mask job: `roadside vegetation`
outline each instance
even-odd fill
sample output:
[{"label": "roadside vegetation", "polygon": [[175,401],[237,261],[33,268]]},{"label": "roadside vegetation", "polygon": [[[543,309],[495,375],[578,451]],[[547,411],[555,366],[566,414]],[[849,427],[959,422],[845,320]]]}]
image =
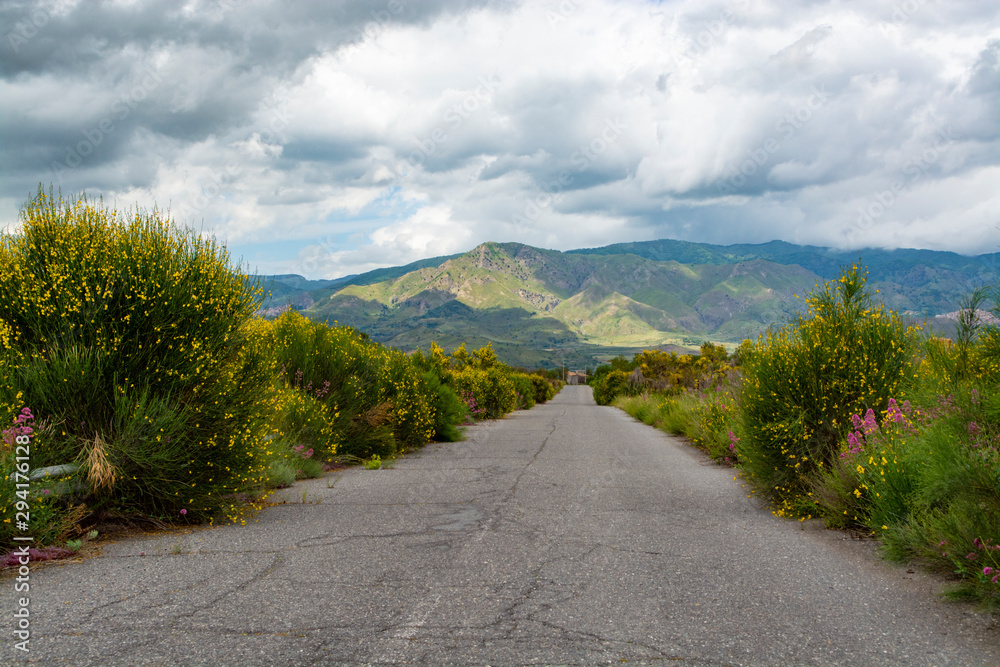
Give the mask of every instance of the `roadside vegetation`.
[{"label": "roadside vegetation", "polygon": [[901,562],[913,561],[955,577],[957,584],[950,596],[977,600],[993,610],[1000,608],[1000,333],[983,315],[987,306],[1000,315],[999,293],[977,290],[967,297],[959,312],[958,335],[951,341],[904,324],[896,314],[884,308],[866,284],[866,273],[856,264],[806,297],[808,310],[785,324],[741,345],[731,358],[707,343],[699,355],[678,356],[646,351],[630,361],[620,357],[594,374],[594,395],[599,403],[615,405],[648,424],[690,439],[719,462],[733,464],[778,516],[796,519],[823,518],[830,527],[858,531],[880,539],[884,557]]},{"label": "roadside vegetation", "polygon": [[121,212],[84,199],[66,201],[41,190],[21,211],[21,230],[0,240],[0,365],[0,416],[7,424],[0,451],[0,548],[10,552],[17,537],[31,536],[35,559],[75,552],[101,522],[162,526],[181,523],[245,522],[247,514],[262,506],[269,491],[321,473],[332,464],[362,463],[371,468],[432,440],[453,441],[462,437],[459,427],[479,419],[496,419],[552,398],[562,384],[503,365],[489,345],[469,353],[462,346],[449,357],[439,346],[410,355],[389,349],[350,327],[330,327],[288,311],[272,322],[254,317],[263,297],[257,279],[231,266],[225,247],[174,226],[158,212]]}]

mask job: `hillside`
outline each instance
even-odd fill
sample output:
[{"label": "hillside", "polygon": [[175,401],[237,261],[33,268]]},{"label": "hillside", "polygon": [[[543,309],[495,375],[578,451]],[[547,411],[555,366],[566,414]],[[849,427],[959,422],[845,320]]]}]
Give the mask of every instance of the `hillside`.
[{"label": "hillside", "polygon": [[693,264],[730,264],[762,259],[784,265],[798,265],[825,279],[837,278],[841,266],[857,262],[859,257],[869,271],[869,277],[881,290],[884,302],[895,310],[925,317],[930,317],[954,310],[959,298],[976,285],[995,282],[1000,264],[1000,253],[966,256],[951,252],[913,249],[842,251],[777,241],[761,244],[736,244],[725,246],[664,239],[654,241],[616,244],[599,248],[571,250],[570,254],[597,255],[602,256],[632,254],[658,261],[674,261]]},{"label": "hillside", "polygon": [[[804,302],[799,298],[823,280],[836,276],[841,265],[857,261],[857,255],[779,242],[757,245],[716,246],[665,240],[566,252],[546,250],[515,243],[485,243],[465,254],[436,258],[331,281],[308,281],[299,276],[268,276],[274,288],[268,306],[289,303],[316,319],[350,325],[369,334],[374,339],[402,349],[426,348],[434,340],[449,350],[463,341],[474,347],[490,342],[509,363],[583,366],[614,355],[649,347],[695,346],[705,339],[732,344],[756,335],[793,314]],[[862,251],[863,263],[871,256],[870,278],[889,307],[925,318],[956,310],[958,302],[971,286],[988,280],[995,255],[973,257],[919,250]]]}]

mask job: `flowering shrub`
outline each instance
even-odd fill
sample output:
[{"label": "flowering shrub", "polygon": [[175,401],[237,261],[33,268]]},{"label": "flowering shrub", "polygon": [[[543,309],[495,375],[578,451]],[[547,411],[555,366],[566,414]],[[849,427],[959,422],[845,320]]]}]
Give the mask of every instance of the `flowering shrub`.
[{"label": "flowering shrub", "polygon": [[[67,201],[41,191],[21,211],[22,230],[0,241],[0,376],[0,421],[8,422],[0,455],[3,470],[17,469],[16,438],[31,435],[30,469],[74,463],[76,473],[33,482],[26,501],[8,474],[0,477],[0,547],[12,547],[18,502],[28,503],[35,545],[71,537],[83,519],[103,511],[195,522],[223,516],[238,521],[251,506],[236,498],[259,498],[267,489],[321,473],[323,462],[340,452],[375,460],[427,442],[434,435],[457,440],[456,426],[468,413],[454,388],[465,385],[488,417],[500,417],[514,408],[517,397],[513,372],[499,361],[489,346],[448,359],[438,347],[424,367],[419,360],[377,344],[353,329],[311,322],[290,311],[273,323],[254,318],[262,295],[256,279],[231,266],[226,249],[187,230],[179,229],[157,211],[123,213],[83,199]],[[516,379],[526,407],[538,398],[540,387],[527,377]]]},{"label": "flowering shrub", "polygon": [[0,240],[0,260],[8,270],[0,273],[0,337],[2,346],[0,402],[9,409],[26,402],[55,425],[32,453],[33,468],[77,462],[91,494],[90,509],[112,508],[161,516],[175,516],[183,505],[196,517],[208,517],[229,506],[228,495],[261,485],[265,471],[263,406],[272,378],[265,353],[250,342],[248,328],[260,296],[255,280],[231,268],[225,249],[188,231],[179,230],[156,212],[123,214],[85,200],[66,201],[41,192],[21,210],[22,231]]},{"label": "flowering shrub", "polygon": [[807,298],[808,312],[798,316],[789,324],[741,347],[743,380],[740,398],[743,437],[736,448],[744,473],[754,486],[778,505],[780,514],[795,513],[798,506],[811,507],[810,490],[823,468],[828,469],[836,458],[849,426],[848,415],[869,410],[884,411],[889,397],[905,392],[912,377],[911,363],[912,337],[895,313],[885,311],[865,289],[865,277],[856,265]]},{"label": "flowering shrub", "polygon": [[[0,448],[0,465],[5,474],[0,479],[0,548],[11,549],[15,543],[12,538],[17,535],[30,535],[36,540],[36,544],[44,544],[68,534],[78,513],[59,513],[59,504],[51,488],[58,484],[66,484],[72,475],[64,475],[54,479],[37,480],[30,483],[27,490],[16,485],[25,478],[10,477],[10,471],[18,471],[25,475],[29,474],[31,466],[23,458],[31,459],[30,453],[42,444],[36,433],[33,415],[29,407],[23,407],[14,419],[12,425],[3,431],[3,444]],[[26,513],[30,519],[25,526],[18,524],[17,512]]]},{"label": "flowering shrub", "polygon": [[690,438],[699,446],[706,450],[713,459],[727,463],[735,464],[738,459],[736,444],[740,440],[733,434],[733,429],[739,429],[738,414],[733,396],[728,392],[712,392],[701,395],[694,412],[694,428]]},{"label": "flowering shrub", "polygon": [[509,375],[515,387],[516,404],[516,409],[523,410],[532,408],[535,404],[535,386],[532,381],[530,376],[524,373],[514,372]]},{"label": "flowering shrub", "polygon": [[474,423],[475,420],[486,419],[486,410],[477,403],[474,391],[466,390],[461,393],[462,399],[467,409],[467,413],[470,421],[465,423]]},{"label": "flowering shrub", "polygon": [[671,434],[685,436],[696,446],[704,450],[717,462],[733,464],[737,461],[736,445],[739,441],[733,430],[739,428],[738,416],[733,395],[729,391],[717,392],[710,391],[705,393],[693,392],[663,394],[656,392],[632,397],[620,396],[615,399],[613,405],[639,420]]},{"label": "flowering shrub", "polygon": [[[869,525],[880,533],[890,557],[902,560],[918,558],[941,570],[954,573],[961,579],[963,592],[994,606],[1000,606],[1000,587],[993,574],[987,575],[983,568],[1000,569],[1000,555],[994,545],[1000,543],[1000,424],[1000,395],[997,391],[997,377],[987,381],[988,393],[956,385],[954,394],[938,397],[926,411],[915,410],[916,437],[901,446],[901,460],[912,480],[912,492],[906,497],[908,510],[895,515],[883,509],[884,501],[876,495]],[[969,426],[973,422],[977,427],[971,436]]]},{"label": "flowering shrub", "polygon": [[630,374],[624,371],[616,369],[598,377],[591,381],[594,398],[598,405],[609,405],[619,396],[638,396],[641,392],[641,388],[630,382]]},{"label": "flowering shrub", "polygon": [[[472,394],[476,408],[482,411],[481,418],[488,419],[499,419],[517,408],[517,392],[509,370],[498,367],[484,369],[468,366],[464,370],[451,372],[446,380],[463,395]],[[470,412],[475,408],[470,407]]]},{"label": "flowering shrub", "polygon": [[309,458],[316,454],[318,460],[327,461],[337,452],[337,427],[335,421],[339,415],[335,405],[329,406],[319,397],[324,395],[322,386],[316,390],[304,387],[284,386],[275,391],[272,433],[277,439],[287,444],[289,450],[299,453],[308,448],[309,455],[301,458]]},{"label": "flowering shrub", "polygon": [[870,408],[863,417],[857,414],[851,415],[851,427],[837,460],[821,473],[815,484],[815,499],[821,514],[825,516],[829,525],[844,528],[866,528],[875,527],[882,531],[884,526],[905,520],[910,510],[909,506],[914,480],[905,457],[908,444],[917,434],[917,425],[912,419],[915,415],[908,401],[901,406],[891,397],[880,421]]},{"label": "flowering shrub", "polygon": [[307,395],[324,406],[328,428],[310,442],[326,458],[337,452],[363,458],[378,454],[382,457],[391,457],[401,449],[425,444],[435,433],[434,395],[426,386],[420,370],[409,357],[370,340],[350,327],[333,327],[306,319],[294,311],[287,311],[271,324],[270,331],[262,332],[272,344],[276,363],[284,370],[281,375],[283,385]]}]

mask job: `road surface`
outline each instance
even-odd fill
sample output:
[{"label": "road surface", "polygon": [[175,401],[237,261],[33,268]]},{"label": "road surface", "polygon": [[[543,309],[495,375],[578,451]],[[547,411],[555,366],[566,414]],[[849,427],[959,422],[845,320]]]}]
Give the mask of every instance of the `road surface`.
[{"label": "road surface", "polygon": [[[122,540],[105,545],[102,556],[75,563],[40,568],[31,574],[31,659],[44,664],[200,664],[209,665],[381,663],[470,664],[590,664],[618,662],[709,665],[1000,665],[1000,631],[991,618],[937,599],[940,580],[879,561],[871,544],[817,526],[777,519],[750,497],[730,469],[713,465],[700,452],[613,409],[594,405],[588,387],[567,387],[549,404],[470,428],[466,442],[431,445],[383,470],[351,469],[278,492],[289,503],[268,508],[247,525]],[[3,581],[6,624],[13,629],[14,594],[10,578]],[[7,663],[24,658],[10,638],[4,648]]]}]

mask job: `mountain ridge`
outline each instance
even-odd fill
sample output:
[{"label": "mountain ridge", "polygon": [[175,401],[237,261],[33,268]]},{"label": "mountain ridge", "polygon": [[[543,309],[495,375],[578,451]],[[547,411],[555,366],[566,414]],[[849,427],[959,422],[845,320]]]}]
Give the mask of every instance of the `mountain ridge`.
[{"label": "mountain ridge", "polygon": [[[570,357],[591,358],[606,353],[650,347],[693,346],[704,340],[734,344],[788,318],[805,305],[800,298],[818,284],[837,275],[841,266],[858,262],[858,254],[779,242],[718,246],[665,239],[562,252],[516,243],[485,242],[465,253],[426,259],[401,267],[392,267],[324,283],[295,276],[265,277],[281,291],[268,304],[284,299],[312,318],[354,326],[381,342],[404,349],[426,348],[432,340],[492,341],[502,357],[528,361],[533,348],[539,361]],[[870,279],[888,307],[929,318],[955,310],[961,297],[977,283],[995,281],[998,253],[967,257],[941,251],[905,250],[901,251],[861,250],[861,264],[871,255]],[[313,288],[296,290],[292,284]]]}]

